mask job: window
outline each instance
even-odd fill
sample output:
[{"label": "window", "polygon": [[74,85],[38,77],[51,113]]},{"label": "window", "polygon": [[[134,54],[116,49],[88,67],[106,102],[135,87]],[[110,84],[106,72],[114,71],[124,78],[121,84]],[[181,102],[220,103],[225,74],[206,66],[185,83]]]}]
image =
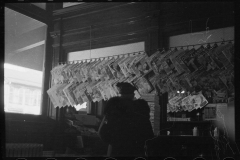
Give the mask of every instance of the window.
[{"label": "window", "polygon": [[37,20],[24,15],[20,13],[5,7],[5,48],[4,71],[4,108],[5,112],[19,113],[24,114],[30,114],[41,115],[41,96],[43,81],[43,76],[46,39],[47,25]]}]

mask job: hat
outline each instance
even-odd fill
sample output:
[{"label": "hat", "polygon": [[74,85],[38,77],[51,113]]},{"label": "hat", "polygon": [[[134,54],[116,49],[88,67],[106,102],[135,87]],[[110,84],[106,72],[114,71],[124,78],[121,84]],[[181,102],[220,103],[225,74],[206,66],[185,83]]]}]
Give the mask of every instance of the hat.
[{"label": "hat", "polygon": [[136,89],[136,87],[135,87],[129,83],[125,82],[119,82],[121,83],[117,83],[117,85],[116,85],[118,89],[120,94],[134,94],[134,92]]}]

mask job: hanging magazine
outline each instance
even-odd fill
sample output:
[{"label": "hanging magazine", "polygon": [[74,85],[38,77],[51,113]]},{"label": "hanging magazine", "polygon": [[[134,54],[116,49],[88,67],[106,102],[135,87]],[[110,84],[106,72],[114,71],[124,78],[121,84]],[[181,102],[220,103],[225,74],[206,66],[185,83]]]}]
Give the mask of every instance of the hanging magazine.
[{"label": "hanging magazine", "polygon": [[121,70],[121,71],[123,74],[126,79],[128,77],[128,73],[127,66],[124,64],[129,62],[128,61],[132,58],[129,56],[119,62],[118,65]]},{"label": "hanging magazine", "polygon": [[134,82],[133,82],[135,86],[136,86],[140,94],[145,94],[149,93],[154,89],[151,85],[144,77],[141,77],[138,79]]},{"label": "hanging magazine", "polygon": [[66,85],[64,89],[63,90],[63,91],[68,99],[70,104],[73,106],[77,105],[77,103],[78,103],[74,94],[73,95],[74,88],[75,90],[78,85],[77,83],[71,83],[67,85]]},{"label": "hanging magazine", "polygon": [[126,57],[120,57],[122,58],[118,58],[115,62],[110,64],[111,69],[114,71],[114,75],[116,79],[122,79],[123,76],[124,78],[124,76],[118,64],[119,62],[125,58]]},{"label": "hanging magazine", "polygon": [[[184,72],[185,72],[181,65],[181,63],[180,65],[178,60],[177,62],[177,57],[182,53],[186,51],[182,49],[179,50],[171,54],[169,58],[169,63],[168,63],[171,68],[172,68],[172,72],[180,74]],[[175,69],[176,71],[176,72],[174,71]]]},{"label": "hanging magazine", "polygon": [[152,85],[154,89],[155,87],[153,86],[155,86],[157,79],[156,80],[157,76],[153,70],[150,71],[143,77],[150,83],[151,87]]},{"label": "hanging magazine", "polygon": [[82,89],[86,87],[87,83],[81,82],[83,83],[79,83],[77,87],[76,85],[76,87],[73,91],[73,93],[77,101],[77,105],[78,104],[82,105],[84,102],[84,101],[81,96],[82,93],[81,92]]},{"label": "hanging magazine", "polygon": [[222,52],[223,52],[223,53],[231,64],[233,65],[234,63],[234,45],[232,43],[228,43],[228,46],[227,44]]},{"label": "hanging magazine", "polygon": [[115,70],[114,65],[115,62],[118,61],[119,58],[116,58],[115,60],[115,57],[113,62],[112,60],[112,62],[108,64],[109,69],[111,72],[113,76],[113,79],[118,79],[117,71]]},{"label": "hanging magazine", "polygon": [[59,103],[60,106],[58,107],[63,107],[71,105],[70,104],[67,97],[66,96],[63,91],[63,89],[68,85],[66,84],[63,84],[59,85],[56,89],[56,94],[59,100],[60,104]]},{"label": "hanging magazine", "polygon": [[147,61],[147,57],[149,56],[145,55],[140,59],[139,58],[138,62],[136,62],[135,67],[140,73],[141,76],[144,75],[149,72],[151,68],[150,67],[150,66]]},{"label": "hanging magazine", "polygon": [[127,69],[128,75],[128,82],[131,83],[136,77],[137,79],[137,75],[134,71],[132,67],[135,61],[139,56],[134,56],[128,61],[129,62],[125,64]]},{"label": "hanging magazine", "polygon": [[61,84],[56,84],[56,85],[49,89],[47,92],[54,107],[54,108],[62,106],[61,105],[59,101],[59,99],[56,94],[56,88]]},{"label": "hanging magazine", "polygon": [[153,70],[155,73],[156,74],[158,74],[158,69],[155,63],[154,64],[154,59],[156,59],[158,55],[162,54],[164,52],[164,50],[161,54],[160,51],[158,51],[156,52],[149,57],[148,57],[147,61],[149,65]]},{"label": "hanging magazine", "polygon": [[128,81],[132,81],[137,78],[141,76],[141,74],[139,70],[138,69],[136,64],[138,63],[141,58],[145,56],[145,54],[140,54],[142,55],[137,55],[135,59],[131,62],[129,68],[130,72],[135,76],[133,77]]},{"label": "hanging magazine", "polygon": [[194,56],[196,51],[194,48],[192,49],[188,52],[185,53],[181,58],[181,59],[188,68],[191,73],[195,72],[198,68],[196,64],[195,65],[195,61]]},{"label": "hanging magazine", "polygon": [[166,52],[162,52],[161,54],[157,54],[155,58],[154,57],[153,61],[157,68],[157,70],[160,76],[160,78],[165,78],[168,74],[166,71],[164,66],[167,65],[164,60],[164,57],[168,55],[173,51],[170,50]]},{"label": "hanging magazine", "polygon": [[103,99],[101,93],[98,88],[98,85],[95,85],[92,89],[92,94],[93,92],[91,99],[92,97],[93,102],[99,102]]},{"label": "hanging magazine", "polygon": [[116,61],[115,60],[113,57],[106,65],[105,68],[108,78],[108,80],[111,80],[115,78],[115,77],[111,69],[113,68],[110,67],[110,63],[111,64]]}]

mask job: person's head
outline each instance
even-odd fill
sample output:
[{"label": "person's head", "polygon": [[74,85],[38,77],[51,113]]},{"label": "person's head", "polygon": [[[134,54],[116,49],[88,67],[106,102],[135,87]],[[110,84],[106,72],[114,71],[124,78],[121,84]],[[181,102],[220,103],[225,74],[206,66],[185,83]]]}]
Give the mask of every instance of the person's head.
[{"label": "person's head", "polygon": [[133,99],[135,94],[134,92],[136,89],[136,87],[135,87],[129,83],[125,82],[119,82],[121,83],[117,83],[117,85],[116,85],[118,89],[121,96],[121,97]]}]

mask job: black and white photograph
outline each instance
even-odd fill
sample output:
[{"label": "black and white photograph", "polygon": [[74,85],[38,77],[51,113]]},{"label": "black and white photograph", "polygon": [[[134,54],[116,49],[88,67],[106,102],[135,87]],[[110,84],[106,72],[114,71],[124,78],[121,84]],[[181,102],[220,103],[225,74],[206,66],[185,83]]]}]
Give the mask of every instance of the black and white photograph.
[{"label": "black and white photograph", "polygon": [[142,160],[160,159],[189,160],[224,160],[229,159],[240,160],[240,133],[236,124],[240,124],[238,107],[238,73],[239,55],[235,49],[238,45],[235,41],[237,19],[235,15],[239,6],[235,1],[138,1],[126,2],[109,1],[103,2],[79,0],[75,2],[39,1],[23,1],[9,2],[5,1],[1,8],[3,12],[1,19],[4,39],[3,75],[4,79],[3,83],[2,120],[2,155],[3,159],[10,157],[17,159],[28,159],[28,157],[41,157],[45,159],[61,159],[65,157],[72,159],[87,159]]}]

